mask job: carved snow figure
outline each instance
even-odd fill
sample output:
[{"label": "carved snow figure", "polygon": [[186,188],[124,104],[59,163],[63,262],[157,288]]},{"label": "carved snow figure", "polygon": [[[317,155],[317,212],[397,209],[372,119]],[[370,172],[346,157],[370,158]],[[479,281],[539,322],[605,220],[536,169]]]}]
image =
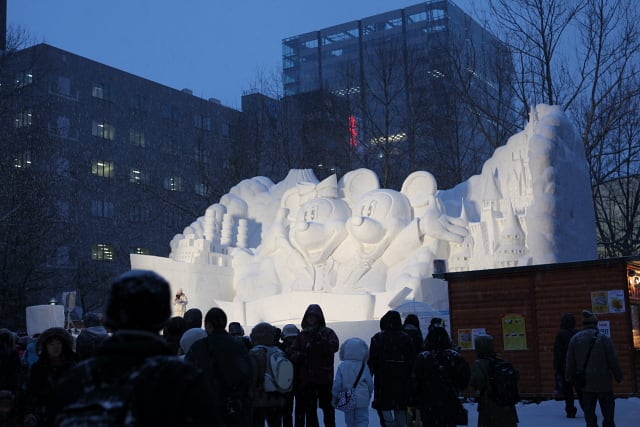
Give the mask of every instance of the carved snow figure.
[{"label": "carved snow figure", "polygon": [[432,175],[425,171],[414,172],[407,177],[400,191],[380,188],[378,177],[372,170],[360,169],[348,172],[337,182],[335,175],[319,182],[310,169],[292,169],[283,180],[275,184],[268,178],[256,177],[240,182],[170,242],[170,258],[131,254],[132,268],[153,269],[186,291],[193,307],[223,306],[235,317],[247,320],[294,323],[300,320],[287,307],[320,299],[330,308],[331,320],[376,319],[390,309],[417,303],[442,311],[448,310],[447,293],[438,288],[440,280],[433,278],[434,260],[442,260],[446,271],[465,271],[491,268],[595,259],[597,255],[595,225],[588,168],[583,147],[566,116],[559,107],[540,105],[533,109],[525,129],[514,135],[486,161],[480,173],[449,189],[439,191]]},{"label": "carved snow figure", "polygon": [[314,279],[312,290],[319,291],[331,290],[335,285],[337,270],[337,262],[334,256],[334,252],[343,241],[347,235],[345,224],[351,213],[350,209],[344,201],[336,198],[320,197],[304,203],[298,211],[295,222],[290,229],[289,236],[292,244],[302,255],[312,270]]}]

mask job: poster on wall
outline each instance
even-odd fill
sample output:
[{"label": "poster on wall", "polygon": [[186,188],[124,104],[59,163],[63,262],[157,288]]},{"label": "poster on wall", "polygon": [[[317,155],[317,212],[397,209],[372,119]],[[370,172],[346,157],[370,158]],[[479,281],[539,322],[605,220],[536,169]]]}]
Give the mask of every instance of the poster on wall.
[{"label": "poster on wall", "polygon": [[624,291],[622,290],[610,290],[608,291],[597,291],[591,292],[591,296],[592,312],[597,314],[608,313],[621,313],[626,311]]},{"label": "poster on wall", "polygon": [[474,340],[476,336],[486,335],[486,328],[475,328],[471,329],[458,329],[458,344],[462,350],[475,350]]},{"label": "poster on wall", "polygon": [[527,350],[525,320],[523,316],[519,314],[509,314],[502,317],[502,322],[504,349],[505,351],[510,350]]},{"label": "poster on wall", "polygon": [[598,321],[597,327],[598,327],[599,332],[609,337],[611,337],[610,321]]},{"label": "poster on wall", "polygon": [[624,294],[623,290],[610,290],[608,294],[609,308],[609,312],[614,313],[618,313],[625,312],[625,303]]}]

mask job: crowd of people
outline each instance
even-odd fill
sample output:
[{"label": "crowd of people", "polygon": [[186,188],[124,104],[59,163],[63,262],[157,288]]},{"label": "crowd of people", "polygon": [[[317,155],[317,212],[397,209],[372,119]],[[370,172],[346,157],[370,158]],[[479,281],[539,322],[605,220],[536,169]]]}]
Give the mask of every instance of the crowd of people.
[{"label": "crowd of people", "polygon": [[[336,426],[336,408],[342,413],[347,427],[362,427],[377,423],[384,427],[451,427],[464,423],[466,412],[459,397],[463,390],[478,391],[478,427],[517,427],[518,419],[515,404],[500,404],[492,394],[490,364],[496,357],[491,335],[478,336],[475,341],[477,360],[469,366],[448,334],[442,319],[433,319],[424,338],[418,317],[410,313],[403,321],[399,312],[390,309],[380,320],[380,331],[371,337],[369,345],[362,338],[350,337],[340,344],[337,334],[327,325],[321,306],[314,304],[307,306],[299,328],[291,323],[280,328],[265,322],[255,325],[247,336],[240,322],[228,322],[226,313],[216,306],[204,314],[196,307],[171,317],[172,294],[166,280],[152,271],[132,270],[113,280],[104,316],[90,312],[84,318],[84,328],[76,338],[63,328],[49,328],[30,341],[22,338],[16,342],[14,333],[0,328],[0,425],[38,427],[82,425],[81,420],[107,419],[114,425],[229,426],[312,427],[320,425],[319,409],[325,426]],[[568,417],[576,417],[572,394],[577,369],[590,358],[595,363],[607,363],[597,386],[592,380],[577,394],[589,427],[595,426],[595,404],[600,402],[606,426],[613,426],[613,403],[609,371],[619,381],[623,379],[611,341],[593,331],[594,315],[586,311],[583,332],[575,333],[575,319],[565,316],[556,342],[555,365]],[[282,352],[292,364],[292,384],[288,389],[274,390],[273,352]],[[378,413],[378,420],[369,420],[370,406]],[[340,364],[334,367],[335,354],[339,352]],[[603,350],[592,350],[597,341]]]}]

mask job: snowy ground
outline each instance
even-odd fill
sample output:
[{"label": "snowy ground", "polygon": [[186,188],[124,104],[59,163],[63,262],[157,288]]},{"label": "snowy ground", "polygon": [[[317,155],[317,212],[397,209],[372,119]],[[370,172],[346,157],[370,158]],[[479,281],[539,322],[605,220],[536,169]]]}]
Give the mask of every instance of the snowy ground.
[{"label": "snowy ground", "polygon": [[[569,419],[565,417],[564,408],[564,402],[550,400],[539,404],[531,403],[524,403],[518,404],[517,409],[520,421],[519,427],[583,427],[585,424],[583,415],[580,409],[575,419]],[[623,399],[616,399],[615,422],[617,427],[635,427],[640,425],[640,398],[635,397]],[[473,427],[477,426],[477,407],[475,403],[466,403],[465,406],[469,412],[469,426]],[[370,410],[369,426],[375,426],[379,425],[378,417],[374,410]],[[336,423],[337,427],[345,427],[343,414],[340,411],[336,411]],[[601,425],[602,418],[599,409],[597,412],[599,425]]]}]

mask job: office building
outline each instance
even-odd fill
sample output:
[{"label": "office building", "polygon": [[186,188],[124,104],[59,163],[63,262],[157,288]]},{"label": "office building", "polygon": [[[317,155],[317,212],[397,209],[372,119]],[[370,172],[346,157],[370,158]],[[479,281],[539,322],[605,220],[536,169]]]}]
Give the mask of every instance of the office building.
[{"label": "office building", "polygon": [[185,90],[176,90],[46,44],[39,44],[23,50],[6,52],[2,57],[2,84],[0,92],[0,174],[3,184],[0,194],[0,254],[5,264],[1,267],[3,300],[22,307],[60,296],[63,291],[79,290],[83,300],[78,303],[88,309],[101,307],[105,284],[113,276],[130,268],[129,253],[138,253],[168,256],[171,239],[239,180],[232,167],[231,154],[238,141],[239,111],[221,105],[218,101],[202,99]]},{"label": "office building", "polygon": [[512,67],[509,53],[500,42],[452,2],[447,0],[430,0],[408,7],[283,39],[283,80],[285,96],[298,96],[305,93],[330,93],[348,100],[348,116],[344,118],[350,133],[343,143],[351,146],[362,166],[369,167],[376,171],[385,184],[399,188],[402,178],[412,170],[427,170],[433,172],[441,186],[452,186],[474,174],[494,149],[501,136],[488,137],[479,130],[494,119],[486,116],[487,111],[498,111],[508,105],[511,98],[507,89]]}]

